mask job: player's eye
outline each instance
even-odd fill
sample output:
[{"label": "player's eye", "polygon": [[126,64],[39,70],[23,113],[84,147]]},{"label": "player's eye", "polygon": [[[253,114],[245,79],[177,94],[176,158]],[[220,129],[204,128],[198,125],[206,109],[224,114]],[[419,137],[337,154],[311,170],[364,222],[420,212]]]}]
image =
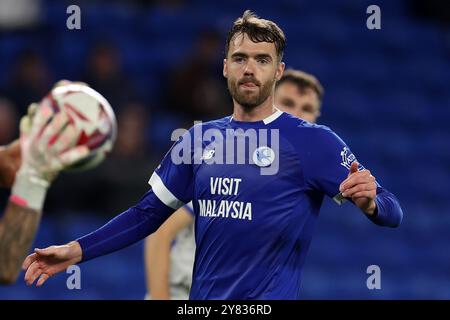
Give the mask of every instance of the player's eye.
[{"label": "player's eye", "polygon": [[294,102],[292,100],[286,99],[288,100],[283,100],[282,103],[282,105],[289,108],[293,108],[294,106]]},{"label": "player's eye", "polygon": [[313,113],[314,109],[312,105],[308,104],[304,104],[306,105],[303,105],[302,110],[303,112],[308,113]]},{"label": "player's eye", "polygon": [[258,63],[263,64],[267,64],[269,63],[269,59],[265,58],[259,58],[257,59]]},{"label": "player's eye", "polygon": [[238,56],[237,56],[233,58],[233,62],[239,63],[243,63],[245,61],[244,57]]}]

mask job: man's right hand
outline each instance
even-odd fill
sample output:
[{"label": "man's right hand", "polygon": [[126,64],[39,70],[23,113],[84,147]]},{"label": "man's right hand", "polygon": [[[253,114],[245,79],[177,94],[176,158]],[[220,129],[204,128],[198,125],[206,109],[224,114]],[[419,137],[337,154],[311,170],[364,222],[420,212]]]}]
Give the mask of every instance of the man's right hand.
[{"label": "man's right hand", "polygon": [[82,258],[82,249],[77,241],[73,241],[65,245],[57,246],[51,246],[44,249],[35,249],[35,253],[28,256],[24,261],[22,267],[24,271],[26,271],[24,279],[27,285],[31,285],[38,279],[36,286],[40,286],[49,278],[57,273],[65,270],[70,266],[80,262]]}]

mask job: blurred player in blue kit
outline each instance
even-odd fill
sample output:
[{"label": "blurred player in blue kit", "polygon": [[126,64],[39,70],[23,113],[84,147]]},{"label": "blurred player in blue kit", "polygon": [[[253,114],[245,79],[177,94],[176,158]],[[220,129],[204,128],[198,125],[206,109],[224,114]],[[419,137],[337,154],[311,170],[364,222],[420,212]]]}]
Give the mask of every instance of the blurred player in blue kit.
[{"label": "blurred player in blue kit", "polygon": [[374,223],[381,226],[396,227],[401,223],[403,212],[396,197],[380,185],[370,171],[359,164],[348,146],[328,127],[316,125],[279,110],[274,103],[274,90],[276,82],[281,79],[285,68],[282,60],[285,43],[284,33],[274,22],[258,18],[247,10],[242,17],[236,20],[228,34],[223,70],[233,102],[232,116],[196,125],[184,134],[174,145],[151,176],[149,183],[152,187],[136,204],[99,229],[64,245],[38,249],[24,260],[25,280],[29,285],[37,280],[40,286],[53,275],[66,269],[69,265],[87,261],[131,245],[156,231],[173,212],[191,201],[195,218],[195,238],[196,248],[190,299],[300,299],[301,273],[322,202],[325,195],[340,203],[350,200]]}]

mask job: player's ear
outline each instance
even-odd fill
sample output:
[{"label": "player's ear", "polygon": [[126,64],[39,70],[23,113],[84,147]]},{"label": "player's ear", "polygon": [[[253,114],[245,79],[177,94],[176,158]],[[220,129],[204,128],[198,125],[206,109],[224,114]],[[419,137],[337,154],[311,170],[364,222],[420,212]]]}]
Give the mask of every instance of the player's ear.
[{"label": "player's ear", "polygon": [[285,63],[283,62],[279,62],[281,63],[278,63],[276,74],[276,77],[275,77],[277,81],[280,80],[284,72],[285,68]]},{"label": "player's ear", "polygon": [[226,65],[227,60],[226,57],[223,61],[223,75],[226,79],[227,77],[227,63]]}]

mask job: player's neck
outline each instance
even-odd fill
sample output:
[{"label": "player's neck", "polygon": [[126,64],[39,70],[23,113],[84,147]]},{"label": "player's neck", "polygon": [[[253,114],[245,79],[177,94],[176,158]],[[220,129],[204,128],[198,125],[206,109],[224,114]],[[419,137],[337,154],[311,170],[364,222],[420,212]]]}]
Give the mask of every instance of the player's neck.
[{"label": "player's neck", "polygon": [[277,110],[274,104],[273,97],[270,97],[260,105],[250,110],[246,109],[234,100],[234,104],[233,119],[237,121],[244,121],[249,122],[260,121],[272,115]]}]

